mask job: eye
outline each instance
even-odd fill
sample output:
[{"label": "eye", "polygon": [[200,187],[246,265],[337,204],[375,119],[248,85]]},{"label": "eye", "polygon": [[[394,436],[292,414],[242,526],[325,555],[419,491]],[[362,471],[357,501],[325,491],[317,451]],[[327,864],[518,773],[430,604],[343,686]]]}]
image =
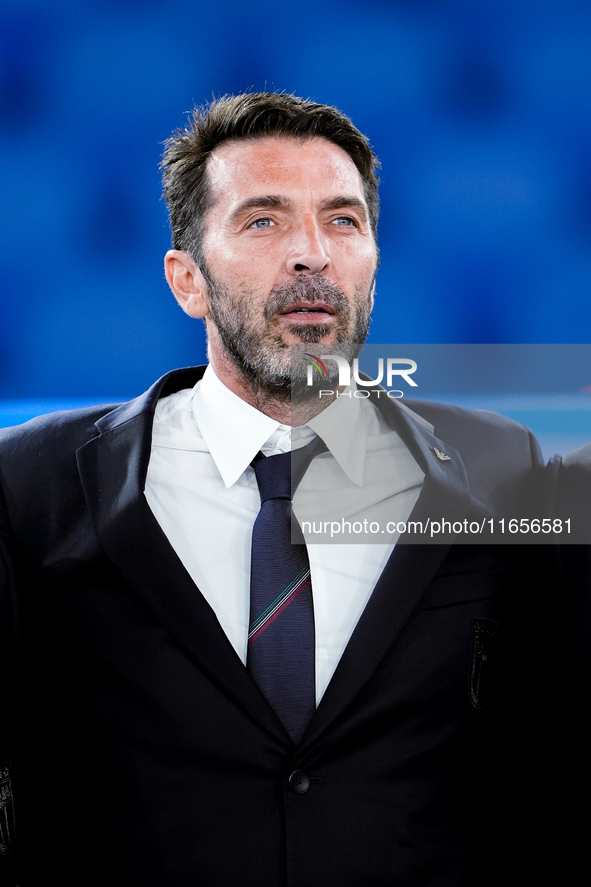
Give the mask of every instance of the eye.
[{"label": "eye", "polygon": [[356,223],[354,219],[350,217],[345,216],[341,216],[333,220],[333,223],[338,226],[349,227],[355,227]]},{"label": "eye", "polygon": [[275,224],[273,220],[267,217],[263,217],[257,219],[250,223],[249,227],[254,228],[264,228],[269,227]]}]

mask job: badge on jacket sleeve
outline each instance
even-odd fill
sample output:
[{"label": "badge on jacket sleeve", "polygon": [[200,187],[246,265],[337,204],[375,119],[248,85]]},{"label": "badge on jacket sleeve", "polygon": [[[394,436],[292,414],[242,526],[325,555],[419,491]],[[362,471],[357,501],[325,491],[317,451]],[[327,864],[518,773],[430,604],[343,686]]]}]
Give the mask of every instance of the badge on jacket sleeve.
[{"label": "badge on jacket sleeve", "polygon": [[15,828],[14,803],[12,788],[11,773],[11,762],[4,762],[0,767],[0,853],[5,854],[9,852],[13,845]]}]

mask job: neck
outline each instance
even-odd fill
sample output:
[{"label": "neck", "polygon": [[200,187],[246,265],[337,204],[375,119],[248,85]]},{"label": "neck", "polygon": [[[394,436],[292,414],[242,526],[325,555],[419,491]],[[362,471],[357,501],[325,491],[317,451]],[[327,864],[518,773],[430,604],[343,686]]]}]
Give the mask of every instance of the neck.
[{"label": "neck", "polygon": [[330,405],[336,398],[336,390],[332,395],[321,398],[317,396],[317,392],[308,399],[295,401],[289,395],[282,396],[264,389],[244,376],[227,355],[214,354],[210,347],[209,352],[209,358],[211,366],[219,380],[236,395],[259,411],[273,419],[285,425],[296,426],[303,425]]}]

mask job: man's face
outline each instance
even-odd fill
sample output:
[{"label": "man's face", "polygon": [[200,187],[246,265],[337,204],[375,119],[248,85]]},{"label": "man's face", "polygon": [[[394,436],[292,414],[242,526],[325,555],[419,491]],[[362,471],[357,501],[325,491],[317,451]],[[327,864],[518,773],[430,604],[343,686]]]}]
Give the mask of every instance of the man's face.
[{"label": "man's face", "polygon": [[211,155],[208,173],[213,202],[205,220],[204,269],[210,313],[207,317],[212,363],[216,364],[216,350],[221,350],[245,379],[272,394],[288,393],[294,374],[303,378],[307,365],[294,370],[291,345],[332,344],[344,357],[353,358],[367,335],[378,254],[371,230],[361,177],[350,157],[337,146],[320,137],[301,142],[292,139],[266,138],[248,142],[242,141],[224,144]]}]

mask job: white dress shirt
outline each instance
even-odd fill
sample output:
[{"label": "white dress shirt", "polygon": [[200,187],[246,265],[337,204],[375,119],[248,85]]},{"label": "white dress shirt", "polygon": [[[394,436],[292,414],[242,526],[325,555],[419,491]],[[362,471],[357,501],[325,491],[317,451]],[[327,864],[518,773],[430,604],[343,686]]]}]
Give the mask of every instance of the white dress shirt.
[{"label": "white dress shirt", "polygon": [[[240,659],[246,663],[250,591],[250,568],[252,528],[261,504],[254,472],[250,464],[259,450],[268,456],[308,443],[317,433],[329,450],[314,459],[294,498],[294,511],[300,522],[308,518],[351,519],[369,512],[380,521],[406,521],[418,497],[424,476],[406,446],[369,401],[342,396],[304,426],[293,429],[259,412],[224,386],[209,366],[202,379],[193,387],[162,398],[156,406],[145,494],[148,504],[181,561],[214,612]],[[376,545],[377,536],[351,539],[355,544],[337,542],[329,537],[314,545],[318,536],[306,534],[312,579],[316,641],[316,699],[320,701],[393,548],[395,535]]]}]

